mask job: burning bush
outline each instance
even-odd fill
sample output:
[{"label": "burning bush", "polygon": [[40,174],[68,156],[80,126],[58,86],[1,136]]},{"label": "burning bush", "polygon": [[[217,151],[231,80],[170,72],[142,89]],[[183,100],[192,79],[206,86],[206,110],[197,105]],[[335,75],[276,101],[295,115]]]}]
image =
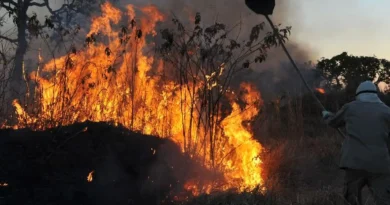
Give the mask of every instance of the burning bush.
[{"label": "burning bush", "polygon": [[[88,120],[112,122],[117,125],[122,125],[132,130],[165,138],[170,138],[180,146],[182,152],[216,173],[223,173],[223,180],[197,180],[187,182],[185,187],[196,195],[203,192],[209,193],[213,190],[222,190],[233,189],[237,191],[254,188],[263,184],[260,154],[263,148],[260,143],[255,140],[248,124],[258,113],[262,104],[261,96],[254,86],[242,82],[239,93],[229,86],[236,73],[244,69],[249,69],[253,63],[261,63],[267,58],[267,50],[277,45],[276,34],[286,39],[290,29],[280,29],[277,33],[270,32],[262,34],[264,23],[254,26],[247,42],[238,42],[237,38],[231,36],[231,31],[223,24],[217,23],[205,28],[200,25],[201,19],[200,13],[195,16],[194,28],[189,30],[175,17],[172,22],[176,29],[162,29],[160,33],[155,32],[155,25],[168,19],[154,6],[141,7],[137,10],[129,4],[124,12],[108,3],[104,3],[101,8],[103,14],[92,19],[90,30],[87,35],[84,47],[72,46],[67,55],[50,60],[42,67],[30,74],[31,84],[35,84],[32,95],[29,88],[25,102],[14,101],[18,118],[17,128],[28,127],[38,130],[67,125]],[[160,44],[147,41],[147,37],[154,39],[159,37],[164,41]],[[155,53],[150,54],[151,48],[155,48]],[[124,26],[117,25],[124,22]]]}]

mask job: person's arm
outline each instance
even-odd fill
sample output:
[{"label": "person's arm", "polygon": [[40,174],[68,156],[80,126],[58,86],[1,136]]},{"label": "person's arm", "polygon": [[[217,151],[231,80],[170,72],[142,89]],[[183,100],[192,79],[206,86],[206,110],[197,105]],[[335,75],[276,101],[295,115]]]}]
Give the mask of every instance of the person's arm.
[{"label": "person's arm", "polygon": [[344,126],[345,124],[345,114],[347,107],[347,105],[345,105],[335,114],[329,113],[328,115],[324,116],[324,119],[326,123],[330,126],[334,128],[338,128]]}]

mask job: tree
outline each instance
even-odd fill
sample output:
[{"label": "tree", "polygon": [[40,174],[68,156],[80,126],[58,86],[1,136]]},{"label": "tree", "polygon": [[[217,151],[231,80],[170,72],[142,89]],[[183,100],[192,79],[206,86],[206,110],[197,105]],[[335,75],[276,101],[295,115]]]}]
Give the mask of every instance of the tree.
[{"label": "tree", "polygon": [[329,84],[335,89],[339,90],[344,88],[348,92],[354,92],[357,86],[363,81],[368,80],[373,81],[377,84],[381,82],[390,83],[390,62],[385,59],[379,59],[375,57],[363,56],[358,56],[348,55],[346,51],[329,59],[323,58],[318,62],[316,67],[328,81]]},{"label": "tree", "polygon": [[[0,40],[7,41],[15,45],[16,49],[15,50],[14,63],[11,76],[12,80],[11,89],[17,92],[19,91],[19,85],[23,78],[23,63],[24,57],[28,48],[28,41],[34,37],[38,37],[44,28],[48,28],[57,30],[61,30],[70,25],[74,17],[79,13],[83,13],[87,14],[90,9],[86,9],[97,0],[63,0],[62,6],[58,9],[53,9],[48,0],[0,0],[0,11],[4,11],[13,21],[17,29],[17,33],[16,37],[5,36],[0,31]],[[28,11],[36,9],[37,8],[46,8],[50,14],[50,16],[46,16],[43,23],[40,22],[36,13],[29,14]],[[4,25],[0,24],[0,28]],[[3,60],[7,62],[9,60]]]}]

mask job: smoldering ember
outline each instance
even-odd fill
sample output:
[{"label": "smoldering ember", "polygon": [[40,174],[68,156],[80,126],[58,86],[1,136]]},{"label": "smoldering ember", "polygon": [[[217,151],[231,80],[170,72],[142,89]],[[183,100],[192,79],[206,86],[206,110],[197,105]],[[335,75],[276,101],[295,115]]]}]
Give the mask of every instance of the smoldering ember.
[{"label": "smoldering ember", "polygon": [[[212,18],[194,8],[184,6],[180,14],[167,10],[165,3],[150,4],[121,1],[67,1],[61,6],[44,1],[25,0],[23,4],[9,1],[0,2],[0,11],[6,11],[0,20],[1,57],[0,160],[0,204],[81,204],[119,204],[336,204],[343,201],[340,191],[343,185],[337,163],[341,141],[336,130],[329,128],[320,118],[321,110],[291,67],[280,46],[286,44],[300,60],[306,58],[305,50],[289,40],[292,27],[278,25],[275,32],[264,22],[246,22],[241,19],[234,23]],[[335,110],[348,100],[348,90],[336,89],[323,77],[328,71],[325,63],[316,65],[302,64],[302,72],[317,99],[328,108]],[[9,32],[4,29],[11,24],[17,29]],[[39,12],[43,10],[49,14],[44,18]]]}]

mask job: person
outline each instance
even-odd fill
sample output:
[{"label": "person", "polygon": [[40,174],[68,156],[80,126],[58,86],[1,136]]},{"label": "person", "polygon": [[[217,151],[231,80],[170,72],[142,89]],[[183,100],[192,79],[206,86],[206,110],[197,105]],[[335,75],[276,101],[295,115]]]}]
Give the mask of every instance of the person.
[{"label": "person", "polygon": [[322,115],[326,123],[333,128],[339,128],[345,125],[346,131],[346,137],[343,143],[341,153],[340,168],[345,170],[344,189],[344,198],[348,204],[355,205],[362,204],[362,188],[367,185],[377,205],[390,205],[390,157],[388,145],[390,129],[390,108],[383,103],[379,98],[377,94],[378,90],[374,83],[366,81],[360,84],[356,91],[356,100],[346,104],[335,114],[328,111],[323,111]]}]

